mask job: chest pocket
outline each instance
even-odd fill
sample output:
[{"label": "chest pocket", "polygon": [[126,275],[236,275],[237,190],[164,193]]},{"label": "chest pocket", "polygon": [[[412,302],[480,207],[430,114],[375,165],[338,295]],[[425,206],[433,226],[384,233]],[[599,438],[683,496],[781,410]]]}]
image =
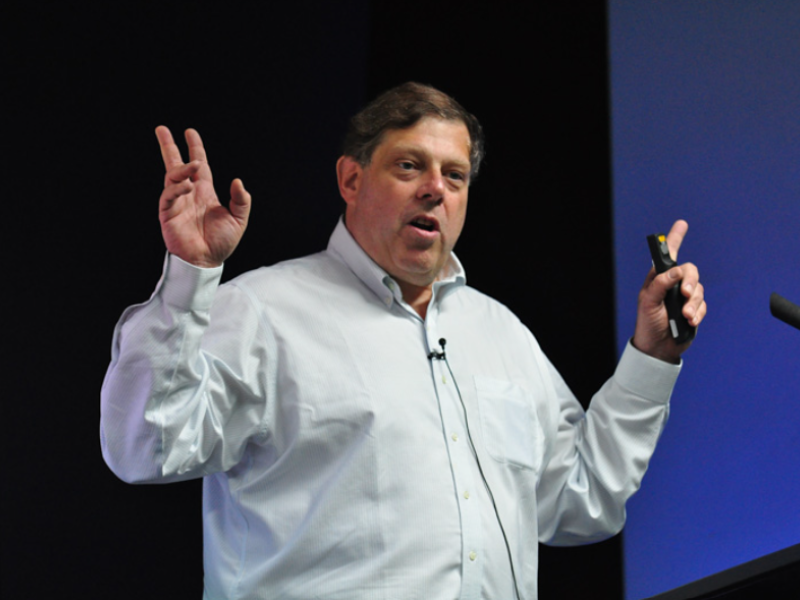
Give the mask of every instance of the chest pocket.
[{"label": "chest pocket", "polygon": [[544,449],[544,435],[530,393],[519,386],[507,381],[475,376],[475,381],[482,432],[486,450],[492,458],[501,463],[540,471]]}]

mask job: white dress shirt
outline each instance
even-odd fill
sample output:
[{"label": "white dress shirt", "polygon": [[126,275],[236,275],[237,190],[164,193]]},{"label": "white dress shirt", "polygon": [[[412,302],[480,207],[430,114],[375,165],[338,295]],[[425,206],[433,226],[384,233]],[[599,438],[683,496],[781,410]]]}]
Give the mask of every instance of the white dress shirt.
[{"label": "white dress shirt", "polygon": [[[105,461],[123,481],[160,483],[203,477],[205,598],[391,599],[514,598],[514,586],[506,537],[521,598],[536,598],[538,543],[571,544],[600,540],[621,530],[625,519],[624,502],[637,490],[668,414],[668,402],[679,368],[645,356],[629,345],[614,375],[595,396],[586,414],[523,324],[503,305],[466,285],[461,263],[452,256],[432,296],[424,321],[403,299],[399,286],[364,253],[340,221],[325,252],[253,271],[219,287],[221,269],[199,269],[171,255],[151,300],[126,310],[115,330],[111,361],[102,390],[101,441]],[[446,359],[428,358],[444,337]]]}]

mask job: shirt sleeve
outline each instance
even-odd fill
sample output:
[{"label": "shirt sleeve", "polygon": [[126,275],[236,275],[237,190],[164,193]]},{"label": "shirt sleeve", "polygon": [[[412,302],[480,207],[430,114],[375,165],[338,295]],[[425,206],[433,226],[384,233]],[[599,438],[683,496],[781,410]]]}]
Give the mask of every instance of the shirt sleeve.
[{"label": "shirt sleeve", "polygon": [[251,297],[235,285],[219,286],[222,268],[201,269],[168,254],[162,278],[149,301],[127,308],[114,330],[111,361],[102,387],[100,433],[103,456],[110,469],[124,481],[135,483],[156,483],[190,479],[229,469],[241,459],[248,441],[264,432],[264,406],[265,400],[264,365],[267,354],[262,322]]},{"label": "shirt sleeve", "polygon": [[614,374],[595,395],[585,413],[553,366],[548,362],[550,373],[560,405],[560,414],[554,449],[540,482],[537,495],[540,541],[552,545],[583,544],[604,539],[620,531],[625,523],[625,503],[639,488],[650,459],[668,418],[670,397],[681,367],[660,361],[638,351],[629,342]]}]

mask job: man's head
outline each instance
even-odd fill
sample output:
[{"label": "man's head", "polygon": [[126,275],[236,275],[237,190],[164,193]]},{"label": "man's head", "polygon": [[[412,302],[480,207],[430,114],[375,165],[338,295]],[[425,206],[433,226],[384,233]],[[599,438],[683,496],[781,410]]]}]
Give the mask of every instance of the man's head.
[{"label": "man's head", "polygon": [[470,179],[480,160],[482,144],[478,122],[447,96],[431,88],[417,84],[407,84],[384,94],[353,119],[354,124],[345,143],[345,153],[336,164],[340,192],[347,205],[345,216],[347,228],[359,244],[375,262],[399,282],[405,296],[429,289],[446,264],[464,225]]},{"label": "man's head", "polygon": [[477,175],[484,152],[484,141],[482,128],[476,117],[464,109],[455,99],[431,86],[412,82],[408,82],[389,90],[380,95],[351,119],[343,144],[343,155],[352,157],[364,167],[370,163],[375,148],[379,145],[387,131],[411,128],[424,117],[434,117],[449,121],[461,121],[468,130],[470,141],[470,181],[474,180]]}]

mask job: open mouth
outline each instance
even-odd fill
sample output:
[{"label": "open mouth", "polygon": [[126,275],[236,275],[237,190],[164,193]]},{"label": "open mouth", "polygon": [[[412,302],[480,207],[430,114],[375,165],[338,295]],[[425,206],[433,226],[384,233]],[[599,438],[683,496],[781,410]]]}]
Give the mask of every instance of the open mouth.
[{"label": "open mouth", "polygon": [[428,217],[421,216],[413,219],[409,224],[414,227],[427,232],[432,232],[438,230],[438,224],[436,220]]}]

